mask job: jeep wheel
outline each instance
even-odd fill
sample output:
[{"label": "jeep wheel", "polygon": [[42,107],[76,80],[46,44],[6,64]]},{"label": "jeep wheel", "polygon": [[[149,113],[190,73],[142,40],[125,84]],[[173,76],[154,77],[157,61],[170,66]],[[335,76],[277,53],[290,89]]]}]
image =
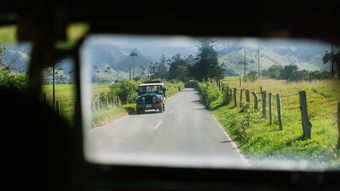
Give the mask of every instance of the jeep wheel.
[{"label": "jeep wheel", "polygon": [[165,111],[165,105],[163,103],[163,111]]},{"label": "jeep wheel", "polygon": [[136,114],[140,114],[141,112],[141,110],[136,108]]},{"label": "jeep wheel", "polygon": [[164,105],[159,108],[159,113],[162,113],[163,111],[163,109]]}]

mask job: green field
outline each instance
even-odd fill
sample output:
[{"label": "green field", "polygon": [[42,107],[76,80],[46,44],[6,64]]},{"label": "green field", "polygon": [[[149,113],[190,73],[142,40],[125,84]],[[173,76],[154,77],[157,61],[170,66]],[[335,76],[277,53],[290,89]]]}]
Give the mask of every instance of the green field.
[{"label": "green field", "polygon": [[[56,96],[55,100],[60,102],[60,106],[61,114],[72,123],[73,118],[74,114],[75,94],[75,88],[73,84],[59,84],[55,86],[55,96]],[[109,84],[92,84],[91,92],[92,90],[92,95],[97,95],[101,93],[109,90]],[[47,101],[49,105],[52,105],[52,91],[53,86],[51,85],[44,85],[42,89],[43,89],[44,94],[45,92],[46,94]]]},{"label": "green field", "polygon": [[[272,92],[273,114],[273,125],[269,124],[268,113],[266,118],[261,117],[262,100],[259,94],[259,110],[253,110],[253,96],[251,96],[250,108],[240,108],[239,103],[236,108],[233,101],[226,105],[222,105],[223,99],[222,93],[218,92],[216,85],[208,83],[200,85],[201,89],[204,88],[209,91],[210,101],[205,97],[207,106],[217,118],[219,122],[236,142],[239,146],[243,154],[252,159],[277,159],[308,160],[314,166],[325,164],[332,166],[340,166],[339,155],[340,154],[337,146],[337,139],[338,133],[337,128],[336,109],[337,104],[340,100],[340,84],[338,80],[332,80],[305,82],[290,82],[282,80],[259,79],[254,82],[243,82],[241,87],[237,78],[225,78],[224,81],[229,87],[238,89],[238,97],[237,101],[239,102],[239,90],[242,88],[259,93],[261,85],[263,91]],[[308,140],[303,140],[302,133],[301,117],[299,105],[299,91],[306,91],[309,116],[312,124],[312,138]],[[283,130],[279,130],[277,116],[275,97],[276,92],[281,94],[283,118]],[[245,97],[243,97],[243,103],[245,103]]]}]

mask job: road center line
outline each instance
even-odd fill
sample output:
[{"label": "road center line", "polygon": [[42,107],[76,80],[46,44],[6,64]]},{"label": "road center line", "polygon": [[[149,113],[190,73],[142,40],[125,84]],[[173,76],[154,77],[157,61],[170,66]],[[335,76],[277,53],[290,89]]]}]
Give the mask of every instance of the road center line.
[{"label": "road center line", "polygon": [[162,125],[163,120],[162,120],[158,123],[157,124],[153,129],[158,129],[156,128],[160,127],[161,123]]}]

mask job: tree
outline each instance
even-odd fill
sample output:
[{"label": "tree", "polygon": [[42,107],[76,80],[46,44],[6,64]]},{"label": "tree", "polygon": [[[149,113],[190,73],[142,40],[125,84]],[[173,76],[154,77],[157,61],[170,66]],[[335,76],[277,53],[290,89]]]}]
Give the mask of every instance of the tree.
[{"label": "tree", "polygon": [[214,49],[213,45],[212,45],[215,41],[211,39],[207,38],[206,38],[199,40],[199,48],[195,59],[197,61],[194,65],[190,67],[190,75],[194,77],[196,80],[200,81],[207,80],[210,78],[218,80],[223,78],[224,74],[224,69],[218,64],[217,53]]},{"label": "tree", "polygon": [[330,51],[326,51],[322,59],[324,64],[330,63],[330,72],[332,77],[334,77],[335,72],[337,71],[338,75],[339,78],[340,76],[340,50],[336,51],[335,50],[335,54],[334,51],[328,52]]},{"label": "tree", "polygon": [[250,81],[254,82],[257,78],[257,72],[255,71],[250,71],[247,75],[247,76],[250,80]]},{"label": "tree", "polygon": [[168,69],[166,65],[166,60],[164,55],[162,55],[160,62],[152,62],[149,64],[149,68],[150,78],[153,79],[159,78],[162,79],[166,79],[168,74]]},{"label": "tree", "polygon": [[294,72],[298,71],[298,66],[296,65],[288,65],[284,66],[283,70],[282,70],[280,75],[282,79],[289,80],[293,74]]},{"label": "tree", "polygon": [[180,54],[176,54],[176,55],[172,57],[169,61],[170,68],[169,69],[168,75],[168,79],[175,79],[183,81],[188,81],[188,65],[187,60],[183,59]]},{"label": "tree", "polygon": [[280,79],[281,77],[281,75],[283,68],[280,64],[276,64],[271,66],[268,68],[268,73],[265,74],[267,74],[269,78],[276,79]]}]

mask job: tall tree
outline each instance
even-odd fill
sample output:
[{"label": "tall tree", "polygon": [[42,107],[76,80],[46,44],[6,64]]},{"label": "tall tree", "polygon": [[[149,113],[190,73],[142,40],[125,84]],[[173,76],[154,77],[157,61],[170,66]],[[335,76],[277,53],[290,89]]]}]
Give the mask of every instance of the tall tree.
[{"label": "tall tree", "polygon": [[190,73],[195,79],[199,81],[208,80],[209,78],[216,79],[223,79],[224,69],[218,64],[217,53],[214,49],[213,44],[215,41],[211,39],[207,38],[206,38],[199,40],[199,46],[198,51],[195,58],[197,62],[192,66],[190,68]]}]

